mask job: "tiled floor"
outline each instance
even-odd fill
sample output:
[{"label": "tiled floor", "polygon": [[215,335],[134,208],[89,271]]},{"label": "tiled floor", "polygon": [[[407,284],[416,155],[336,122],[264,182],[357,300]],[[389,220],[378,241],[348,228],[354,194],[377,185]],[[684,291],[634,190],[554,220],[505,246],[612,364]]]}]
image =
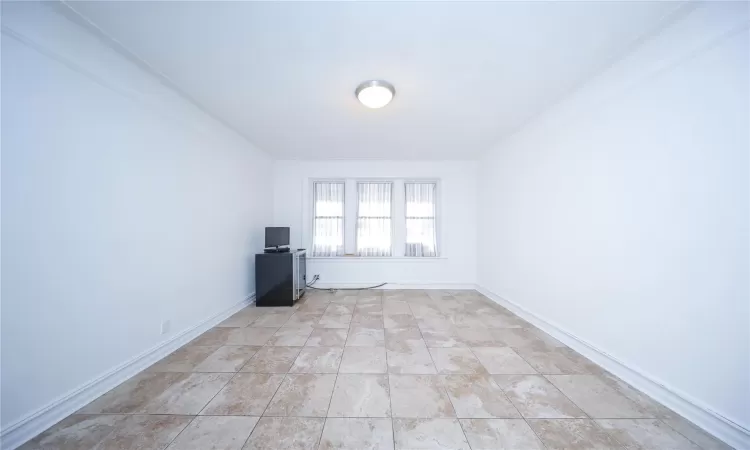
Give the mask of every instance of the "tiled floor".
[{"label": "tiled floor", "polygon": [[23,449],[99,450],[152,449],[186,450],[231,449],[608,449],[724,449],[728,447],[475,291],[387,291],[312,291],[294,308],[247,308],[132,379],[119,386],[25,445]]}]

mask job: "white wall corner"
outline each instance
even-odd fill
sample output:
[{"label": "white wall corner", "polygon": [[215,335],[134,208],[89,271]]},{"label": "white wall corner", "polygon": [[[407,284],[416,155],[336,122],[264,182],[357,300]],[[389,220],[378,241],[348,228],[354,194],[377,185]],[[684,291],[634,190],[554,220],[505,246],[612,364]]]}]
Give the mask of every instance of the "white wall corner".
[{"label": "white wall corner", "polygon": [[560,326],[521,306],[488,290],[480,285],[476,286],[477,291],[504,307],[600,366],[668,408],[679,414],[712,435],[737,449],[750,449],[750,430],[720,415],[690,396],[671,387],[665,383],[635,367],[624,362],[569,332]]},{"label": "white wall corner", "polygon": [[36,436],[97,398],[141,372],[156,362],[160,360],[255,301],[255,294],[251,293],[246,298],[227,309],[180,333],[125,362],[102,375],[69,392],[0,431],[0,447],[4,450],[14,450]]}]

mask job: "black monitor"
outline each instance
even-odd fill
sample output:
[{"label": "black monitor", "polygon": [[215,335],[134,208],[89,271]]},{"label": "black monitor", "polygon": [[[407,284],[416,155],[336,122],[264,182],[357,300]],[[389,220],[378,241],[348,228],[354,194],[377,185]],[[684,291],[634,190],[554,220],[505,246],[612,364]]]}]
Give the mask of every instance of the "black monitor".
[{"label": "black monitor", "polygon": [[265,248],[284,246],[288,246],[290,242],[290,231],[289,227],[265,227]]}]

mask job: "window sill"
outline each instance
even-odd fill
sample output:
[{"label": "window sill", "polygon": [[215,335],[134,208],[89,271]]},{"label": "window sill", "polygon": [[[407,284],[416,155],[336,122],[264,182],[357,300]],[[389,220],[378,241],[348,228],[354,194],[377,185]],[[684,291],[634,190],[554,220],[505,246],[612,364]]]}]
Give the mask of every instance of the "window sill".
[{"label": "window sill", "polygon": [[443,256],[429,257],[407,257],[403,256],[395,257],[390,257],[386,256],[380,257],[348,256],[338,256],[330,257],[318,256],[316,257],[308,256],[307,260],[321,261],[340,262],[354,261],[359,262],[426,262],[443,260],[447,260],[448,258]]}]

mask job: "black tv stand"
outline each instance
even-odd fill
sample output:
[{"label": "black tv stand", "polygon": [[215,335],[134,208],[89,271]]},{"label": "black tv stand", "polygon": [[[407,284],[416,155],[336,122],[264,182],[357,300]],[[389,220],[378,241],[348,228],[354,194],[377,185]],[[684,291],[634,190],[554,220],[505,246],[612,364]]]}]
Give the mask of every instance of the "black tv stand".
[{"label": "black tv stand", "polygon": [[299,250],[292,251],[255,254],[256,307],[272,306],[292,306],[305,293],[306,283],[306,250]]}]

